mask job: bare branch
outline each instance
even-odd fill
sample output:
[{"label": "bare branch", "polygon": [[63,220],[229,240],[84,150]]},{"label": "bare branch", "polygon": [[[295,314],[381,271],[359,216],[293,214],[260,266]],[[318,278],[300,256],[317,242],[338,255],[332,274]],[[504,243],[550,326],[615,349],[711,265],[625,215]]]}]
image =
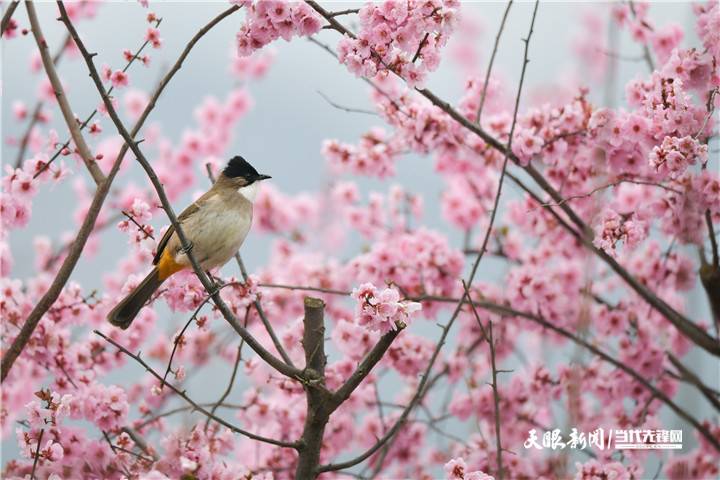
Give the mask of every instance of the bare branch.
[{"label": "bare branch", "polygon": [[486,73],[483,88],[477,113],[475,123],[479,125],[481,120],[482,113],[485,102],[488,86],[488,84],[499,44],[500,39],[505,26],[508,15],[513,2],[513,0],[509,0],[504,12],[496,37]]},{"label": "bare branch", "polygon": [[[70,144],[71,139],[68,139],[60,146],[46,164],[41,167],[34,175],[35,179],[43,172],[49,168],[52,164]],[[150,44],[150,40],[145,40],[144,42],[133,55],[122,70],[123,72],[127,72],[133,63],[140,58],[140,55],[146,47]],[[98,111],[94,109],[79,126],[80,131],[86,128],[90,121],[94,118]],[[155,22],[155,28],[159,27],[162,21],[162,18],[158,18]],[[108,90],[108,94],[112,93],[115,87],[111,86]],[[71,37],[68,33],[69,40]]]},{"label": "bare branch", "polygon": [[[20,168],[22,164],[32,131],[34,127],[41,117],[42,108],[45,102],[42,100],[38,100],[33,110],[27,127],[21,139],[15,162],[15,168]],[[57,65],[62,57],[71,38],[69,33],[61,44],[61,47],[56,52],[52,59],[54,65]]]},{"label": "bare branch", "polygon": [[305,388],[307,405],[305,422],[301,439],[302,446],[299,451],[299,455],[295,478],[311,480],[317,478],[316,468],[319,462],[324,432],[332,410],[327,391],[315,386],[325,386],[325,369],[327,360],[324,349],[325,336],[324,315],[324,302],[318,298],[304,297],[304,320],[303,346],[306,361],[305,370],[308,379]]},{"label": "bare branch", "polygon": [[338,104],[333,101],[326,95],[323,92],[319,91],[317,93],[329,104],[333,107],[340,110],[344,111],[348,113],[358,113],[376,116],[379,115],[375,112],[370,110],[356,108],[348,107]]},{"label": "bare branch", "polygon": [[716,411],[720,412],[720,399],[717,398],[719,393],[711,388],[706,386],[700,379],[700,378],[684,365],[682,363],[672,352],[666,350],[666,354],[671,363],[675,366],[679,373],[678,377],[682,380],[687,382],[696,387],[711,404],[712,404]]},{"label": "bare branch", "polygon": [[[214,421],[236,433],[238,433],[254,440],[274,445],[280,447],[297,449],[299,445],[297,442],[288,442],[265,437],[258,435],[235,426],[216,416],[194,401],[181,390],[176,387],[172,384],[166,383],[174,393],[191,405],[193,408]],[[94,330],[95,335],[96,334],[115,347],[120,351],[137,362],[148,372],[158,380],[163,382],[162,376],[153,369],[138,355],[132,353],[123,346],[118,343],[98,330]]]},{"label": "bare branch", "polygon": [[382,358],[395,339],[399,334],[401,330],[405,328],[405,324],[396,324],[396,329],[390,331],[383,335],[370,352],[364,358],[353,373],[337,391],[333,395],[333,400],[336,408],[351,396],[352,393],[369,374],[373,368]]},{"label": "bare branch", "polygon": [[[649,48],[647,44],[643,44],[643,56],[648,67],[651,73],[655,70],[655,68]],[[633,0],[628,0],[630,11],[634,19],[636,19],[637,15],[635,7]],[[644,25],[649,27],[648,25],[643,23]]]},{"label": "bare branch", "polygon": [[41,30],[33,2],[29,0],[25,3],[34,38],[36,41],[47,76],[52,86],[61,111],[72,137],[79,154],[89,171],[97,186],[105,180],[105,176],[100,169],[95,160],[79,128],[74,114],[70,106],[62,84],[57,73],[44,36]]},{"label": "bare branch", "polygon": [[137,227],[139,231],[140,231],[145,235],[144,239],[150,238],[154,240],[155,240],[154,236],[146,230],[146,228],[138,223],[134,216],[123,210],[123,211],[120,212]]},{"label": "bare branch", "polygon": [[[504,476],[504,471],[502,461],[502,447],[500,425],[501,427],[500,414],[500,401],[497,383],[497,377],[498,371],[496,367],[495,342],[493,335],[493,325],[492,320],[488,320],[488,329],[484,328],[474,303],[470,302],[471,309],[476,320],[481,330],[489,345],[492,374],[492,380],[491,387],[493,391],[495,428],[496,448],[497,470],[497,477],[502,480]],[[464,289],[466,298],[471,298],[467,285],[463,282]]]},{"label": "bare branch", "polygon": [[657,187],[678,194],[683,194],[683,192],[671,187],[656,182],[626,178],[623,178],[597,187],[586,193],[573,195],[563,198],[564,199],[557,203],[548,202],[550,203],[540,203],[540,207],[559,206],[572,200],[590,197],[597,192],[626,183]]},{"label": "bare branch", "polygon": [[30,480],[35,480],[35,474],[37,465],[39,460],[41,445],[42,437],[43,439],[44,429],[41,429],[38,437],[38,441],[30,476]]},{"label": "bare branch", "polygon": [[345,10],[338,11],[332,12],[330,13],[331,17],[341,16],[344,15],[351,14],[355,14],[359,13],[359,9],[347,9]]},{"label": "bare branch", "polygon": [[512,122],[506,147],[500,176],[492,210],[488,226],[485,233],[483,241],[475,261],[472,267],[468,282],[468,285],[472,285],[473,280],[487,247],[497,213],[504,180],[506,173],[510,152],[512,152],[512,143],[518,115],[520,101],[527,65],[529,62],[528,55],[529,43],[532,35],[538,7],[540,0],[536,0],[531,20],[529,31],[527,38],[522,40],[525,44],[524,55],[520,79],[516,96]]},{"label": "bare branch", "polygon": [[20,2],[16,0],[12,0],[9,4],[2,18],[0,26],[0,36],[4,35],[5,32],[12,18],[12,16],[19,3]]}]

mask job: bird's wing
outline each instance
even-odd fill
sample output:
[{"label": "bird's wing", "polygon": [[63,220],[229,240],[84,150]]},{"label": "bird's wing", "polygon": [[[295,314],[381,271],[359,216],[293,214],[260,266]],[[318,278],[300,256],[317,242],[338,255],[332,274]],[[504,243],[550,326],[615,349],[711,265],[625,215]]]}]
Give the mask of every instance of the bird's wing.
[{"label": "bird's wing", "polygon": [[[210,190],[203,195],[184,210],[181,213],[176,219],[181,223],[195,213],[200,210],[202,204],[204,204],[210,197],[215,195],[214,191]],[[175,231],[174,227],[171,224],[166,231],[158,244],[156,253],[153,260],[153,265],[156,265],[159,261],[170,239]]]}]

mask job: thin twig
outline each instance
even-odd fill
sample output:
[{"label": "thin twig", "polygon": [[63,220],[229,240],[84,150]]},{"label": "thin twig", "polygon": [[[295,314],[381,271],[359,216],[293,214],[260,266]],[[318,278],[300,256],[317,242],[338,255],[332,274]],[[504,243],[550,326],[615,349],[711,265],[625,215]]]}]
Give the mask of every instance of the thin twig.
[{"label": "thin twig", "polygon": [[[172,369],[172,364],[179,345],[183,338],[186,331],[192,323],[192,322],[196,320],[198,315],[201,310],[212,298],[210,295],[206,295],[202,302],[196,307],[193,313],[181,330],[179,334],[176,335],[173,342],[173,346],[163,378],[160,386],[161,390],[167,382],[166,380]],[[232,286],[238,286],[243,284],[239,282],[229,282],[217,287],[218,292],[227,287]]]},{"label": "thin twig", "polygon": [[512,122],[510,130],[497,190],[488,226],[485,233],[481,247],[472,268],[468,285],[470,286],[486,250],[497,213],[503,185],[509,159],[509,152],[512,152],[512,142],[517,121],[517,118],[527,65],[529,62],[528,55],[529,43],[532,35],[538,7],[540,0],[536,0],[532,16],[529,30],[527,38],[522,40],[525,44],[522,68],[516,96]]},{"label": "thin twig", "polygon": [[[193,408],[214,421],[236,433],[246,436],[251,439],[270,444],[280,447],[297,449],[300,445],[296,442],[288,442],[265,437],[245,430],[235,426],[220,418],[214,415],[193,400],[183,391],[176,387],[171,383],[167,383],[168,387],[176,394],[193,407]],[[94,333],[102,338],[123,353],[137,362],[148,372],[159,381],[162,381],[162,376],[149,366],[139,355],[134,354],[116,341],[95,329]]]},{"label": "thin twig", "polygon": [[57,102],[78,152],[91,175],[96,185],[100,185],[105,179],[105,176],[97,164],[82,134],[79,129],[78,124],[72,109],[69,103],[62,84],[56,70],[45,38],[41,30],[33,2],[28,0],[25,4],[27,11],[33,34],[40,52],[42,62],[47,76],[54,91]]},{"label": "thin twig", "polygon": [[[237,350],[237,353],[230,379],[227,386],[225,390],[221,396],[211,409],[211,414],[214,415],[217,410],[229,395],[231,393],[235,380],[240,362],[242,359],[242,349],[245,341],[241,339],[240,345]],[[206,420],[205,430],[207,430],[209,423],[209,417],[207,421]],[[247,324],[247,316],[246,314],[246,326]]]},{"label": "thin twig", "polygon": [[345,10],[331,12],[330,15],[332,17],[340,16],[350,14],[355,14],[359,13],[359,9],[347,9]]},{"label": "thin twig", "polygon": [[259,283],[258,286],[264,288],[271,288],[292,290],[303,291],[312,291],[322,293],[332,294],[337,295],[343,295],[347,296],[351,294],[350,291],[308,286],[300,286],[280,284],[270,283]]},{"label": "thin twig", "polygon": [[[134,426],[136,429],[140,430],[149,425],[161,419],[175,414],[195,410],[192,405],[179,407],[155,415]],[[240,405],[223,403],[218,406],[224,408],[231,409],[246,410],[249,405]],[[208,403],[199,403],[199,405],[211,408],[217,404],[213,401]]]},{"label": "thin twig", "polygon": [[34,480],[36,478],[35,476],[36,468],[38,464],[40,454],[41,444],[42,439],[44,434],[44,429],[41,429],[38,437],[38,441],[34,459],[30,477],[30,480]]},{"label": "thin twig", "polygon": [[678,194],[682,194],[684,193],[672,187],[667,186],[660,183],[649,181],[623,178],[597,187],[586,193],[573,195],[564,198],[559,202],[555,203],[549,202],[540,204],[541,207],[560,206],[567,202],[577,199],[587,198],[600,191],[626,183],[657,187]]},{"label": "thin twig", "polygon": [[12,0],[7,7],[2,19],[0,26],[0,36],[3,36],[12,18],[12,16],[19,3],[20,2],[16,0]]},{"label": "thin twig", "polygon": [[138,447],[146,454],[151,456],[154,460],[158,460],[159,456],[155,452],[150,450],[145,441],[135,430],[129,427],[122,427],[121,431],[127,434]]},{"label": "thin twig", "polygon": [[[491,387],[493,391],[495,430],[497,460],[497,477],[502,480],[504,476],[504,471],[502,461],[502,447],[500,425],[501,427],[500,414],[500,400],[497,382],[497,377],[498,371],[496,367],[495,342],[493,334],[493,325],[492,320],[488,320],[488,327],[484,328],[474,303],[470,302],[471,309],[476,320],[482,332],[488,343],[489,347],[491,361],[492,377]],[[466,297],[469,299],[471,298],[467,285],[463,283]]]},{"label": "thin twig", "polygon": [[[643,52],[643,56],[648,67],[651,73],[655,70],[654,64],[648,45],[645,43],[642,44]],[[633,0],[628,0],[629,7],[632,15],[635,20],[637,16],[635,6]]]},{"label": "thin twig", "polygon": [[476,124],[480,124],[483,109],[485,102],[490,77],[502,33],[504,29],[509,12],[513,2],[513,0],[509,0],[504,12],[495,40],[492,52],[486,74],[478,110],[475,121]]},{"label": "thin twig", "polygon": [[123,210],[123,211],[120,212],[129,220],[145,235],[144,239],[150,238],[154,240],[155,240],[154,236],[146,230],[144,226],[138,223],[134,216]]},{"label": "thin twig", "polygon": [[333,107],[340,110],[344,111],[348,113],[359,113],[369,115],[378,116],[377,112],[370,110],[348,107],[338,104],[330,99],[330,98],[321,91],[316,92],[329,104]]},{"label": "thin twig", "polygon": [[[71,139],[68,139],[60,146],[48,161],[48,162],[41,166],[35,174],[33,178],[36,178],[51,166],[52,164],[70,144]],[[146,47],[150,44],[150,40],[145,40],[144,42],[133,55],[123,68],[122,71],[127,72],[133,63],[140,58],[140,55]],[[98,110],[94,109],[79,126],[79,130],[82,131],[95,116],[98,112]],[[155,28],[159,27],[162,21],[162,18],[158,18],[155,22]],[[108,90],[108,94],[111,94],[115,88],[113,85]]]}]

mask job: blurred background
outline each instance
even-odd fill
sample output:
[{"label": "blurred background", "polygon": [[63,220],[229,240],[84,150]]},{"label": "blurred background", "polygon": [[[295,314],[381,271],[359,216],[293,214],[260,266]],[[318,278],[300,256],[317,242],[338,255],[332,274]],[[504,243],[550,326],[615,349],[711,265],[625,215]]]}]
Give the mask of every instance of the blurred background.
[{"label": "blurred background", "polygon": [[[351,74],[328,53],[304,38],[290,42],[278,41],[271,45],[276,57],[264,78],[246,85],[255,105],[239,124],[226,157],[240,153],[261,171],[272,175],[275,186],[287,193],[317,190],[331,181],[326,163],[320,152],[322,140],[332,138],[353,144],[371,126],[383,124],[377,116],[345,112],[330,105],[322,95],[341,105],[372,110],[368,85]],[[591,101],[597,105],[617,106],[624,98],[624,84],[634,76],[647,74],[640,46],[609,25],[609,4],[587,2],[541,2],[530,49],[523,103],[527,105],[540,101],[546,93],[585,85],[592,88]],[[228,5],[224,2],[152,2],[147,10],[135,1],[99,4],[96,18],[76,23],[89,49],[97,52],[96,65],[124,66],[123,49],[136,50],[147,30],[146,14],[152,10],[161,19],[162,49],[148,49],[152,59],[149,69],[136,63],[129,72],[131,87],[151,91],[194,33]],[[245,15],[241,12],[223,21],[199,42],[152,112],[147,125],[159,123],[165,136],[179,140],[184,132],[196,124],[192,111],[209,95],[222,100],[239,81],[230,73],[235,37]],[[468,49],[476,60],[474,74],[484,75],[505,4],[501,2],[464,2],[462,13],[473,27],[451,42],[439,70],[428,76],[427,87],[453,104],[462,96],[469,68],[452,58]],[[6,140],[22,136],[28,123],[15,121],[11,104],[20,99],[30,108],[35,103],[45,72],[31,73],[31,57],[36,47],[31,34],[2,41],[2,163],[12,166],[18,151]],[[11,276],[24,279],[33,275],[33,237],[47,234],[56,246],[67,232],[76,231],[73,215],[77,199],[70,180],[53,189],[43,188],[34,201],[32,219],[26,228],[11,232],[10,243],[15,262]],[[397,181],[410,191],[424,195],[425,202],[424,223],[434,229],[449,231],[453,245],[462,246],[462,235],[442,219],[438,200],[443,185],[434,172],[432,159],[409,154],[397,162],[397,177],[386,180],[358,179],[364,195],[371,191],[387,192],[389,186]],[[521,38],[526,37],[533,6],[532,2],[515,2],[510,13],[493,71],[508,82],[514,93],[522,65],[523,45]],[[115,268],[118,256],[128,250],[127,236],[112,227],[103,232],[100,250],[92,258],[82,258],[71,278],[88,290],[104,288],[99,273]],[[83,118],[101,102],[80,57],[65,56],[58,67],[74,111]],[[695,18],[689,3],[661,2],[650,6],[650,17],[660,25],[674,21],[685,29],[684,45],[698,44],[693,30]],[[214,400],[226,386],[230,364],[208,365],[209,375],[193,375],[187,389],[197,401]],[[52,53],[66,35],[53,3],[37,2],[40,20]],[[269,252],[269,237],[252,232],[241,251],[250,272],[264,264]],[[699,353],[687,361],[709,385],[718,385],[718,364]],[[112,188],[121,189],[130,182],[146,186],[144,171],[128,156],[125,169]],[[706,299],[699,285],[688,298],[690,318],[709,318]],[[598,79],[599,64],[582,49],[591,44],[607,45],[605,73]],[[103,381],[120,384],[140,374],[139,367],[132,363]],[[2,439],[3,464],[18,454],[14,434]],[[683,390],[679,401],[690,411],[705,408],[695,395]],[[53,105],[51,125],[63,140],[68,136],[59,110]],[[502,274],[497,263],[483,261],[483,280]],[[160,309],[168,334],[177,331],[179,319]],[[336,31],[322,31],[317,39],[334,47],[339,37]],[[327,9],[338,10],[360,5],[346,2],[321,2]],[[14,16],[23,28],[28,26],[26,11],[21,4]],[[90,189],[89,177],[82,166],[71,165],[74,175],[83,177]],[[435,325],[425,325],[415,332],[426,330],[431,339],[437,336]],[[174,203],[178,213],[190,200],[190,193]],[[164,225],[161,214],[152,219],[157,232]],[[677,418],[669,415],[664,428],[674,428]],[[237,381],[233,395],[241,395],[243,382]],[[519,195],[514,185],[508,185],[507,195]],[[106,133],[115,128],[106,120],[102,121]],[[454,426],[460,435],[466,430],[462,425]],[[225,267],[229,274],[236,274],[232,265]],[[196,192],[208,187],[199,181]]]}]

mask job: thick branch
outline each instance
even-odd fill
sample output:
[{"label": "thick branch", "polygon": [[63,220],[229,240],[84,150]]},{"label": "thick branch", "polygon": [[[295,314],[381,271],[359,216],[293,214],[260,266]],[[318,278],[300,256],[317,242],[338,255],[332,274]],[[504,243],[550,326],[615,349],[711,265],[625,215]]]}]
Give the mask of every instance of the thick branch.
[{"label": "thick branch", "polygon": [[389,332],[382,336],[375,346],[364,358],[350,377],[346,381],[333,395],[333,401],[336,408],[350,397],[353,392],[369,374],[374,367],[382,358],[397,336],[404,327],[404,325],[396,325],[396,329]]},{"label": "thick branch", "polygon": [[100,185],[105,179],[104,175],[97,164],[79,128],[77,121],[69,103],[63,87],[55,68],[52,56],[50,54],[47,43],[40,27],[34,5],[32,1],[28,1],[25,3],[34,38],[38,46],[43,64],[48,78],[52,86],[62,114],[69,129],[74,143],[80,156],[88,169],[96,185]]},{"label": "thick branch", "polygon": [[321,447],[325,429],[332,411],[328,397],[325,389],[315,388],[325,383],[325,374],[326,358],[324,350],[325,335],[324,316],[324,303],[321,299],[305,297],[304,302],[305,315],[304,320],[303,346],[305,354],[306,363],[307,383],[305,387],[307,406],[307,410],[295,478],[304,480],[317,478],[316,469],[319,463]]},{"label": "thick branch", "polygon": [[323,465],[318,468],[319,473],[324,472],[341,470],[349,468],[362,462],[371,456],[381,448],[396,435],[403,426],[412,411],[420,402],[427,391],[426,387],[431,372],[453,324],[459,315],[465,296],[464,294],[457,304],[455,310],[448,323],[443,327],[441,335],[428,364],[423,374],[420,382],[413,397],[393,426],[370,448],[360,455],[350,460],[334,464],[329,464]]}]

